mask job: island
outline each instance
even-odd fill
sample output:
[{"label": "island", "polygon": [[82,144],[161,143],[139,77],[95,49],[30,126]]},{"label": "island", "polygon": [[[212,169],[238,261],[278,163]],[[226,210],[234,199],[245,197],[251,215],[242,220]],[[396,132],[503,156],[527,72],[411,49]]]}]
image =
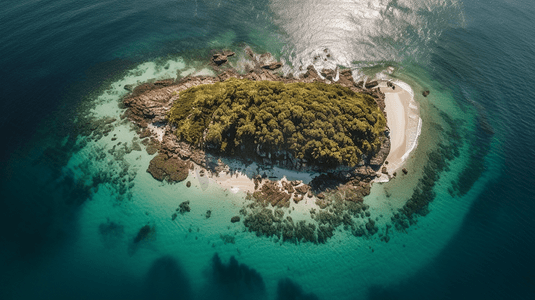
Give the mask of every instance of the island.
[{"label": "island", "polygon": [[289,169],[302,170],[312,168],[326,171],[342,166],[354,167],[365,162],[367,157],[372,157],[380,151],[387,122],[373,98],[367,94],[357,93],[340,85],[319,82],[307,83],[283,83],[279,81],[253,81],[249,79],[230,78],[222,82],[192,87],[180,93],[180,98],[176,99],[168,115],[168,121],[179,139],[206,151],[229,157],[238,156],[242,158],[247,157],[265,164],[277,164]]},{"label": "island", "polygon": [[[277,61],[268,53],[260,55],[247,48],[248,62],[245,72],[240,73],[226,63],[236,53],[229,51],[219,51],[213,54],[212,67],[219,74],[215,76],[192,76],[148,82],[134,87],[124,87],[132,91],[122,100],[126,108],[124,116],[139,126],[139,134],[149,154],[156,154],[150,163],[147,170],[155,179],[172,183],[186,180],[193,170],[202,176],[226,183],[225,187],[237,186],[235,176],[247,181],[242,189],[247,193],[246,199],[251,202],[239,211],[243,217],[232,217],[232,223],[243,221],[246,227],[260,236],[274,237],[283,241],[324,243],[341,224],[356,236],[374,235],[378,230],[363,201],[370,192],[372,182],[379,176],[394,177],[397,173],[388,172],[387,158],[390,152],[390,135],[385,107],[385,95],[379,87],[379,81],[355,82],[349,69],[325,70],[317,71],[312,65],[298,78],[280,72],[283,63]],[[284,174],[278,177],[269,177],[262,171],[274,168],[310,175],[309,180],[288,180]],[[288,211],[304,200],[313,205],[301,207],[310,211],[311,222],[303,220],[294,222]],[[248,165],[256,165],[256,174],[248,174],[244,171]],[[362,218],[362,222],[355,222],[355,218]],[[389,83],[387,88],[395,88]]]}]

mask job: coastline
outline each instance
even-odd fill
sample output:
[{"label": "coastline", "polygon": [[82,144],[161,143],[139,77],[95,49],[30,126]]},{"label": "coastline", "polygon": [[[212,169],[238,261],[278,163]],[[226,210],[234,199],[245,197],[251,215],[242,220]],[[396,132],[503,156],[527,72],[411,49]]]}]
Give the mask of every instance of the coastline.
[{"label": "coastline", "polygon": [[[394,83],[381,77],[367,82],[354,80],[351,70],[316,70],[312,65],[298,78],[275,71],[281,67],[282,63],[275,61],[269,53],[258,55],[246,47],[245,51],[251,59],[249,71],[245,75],[239,74],[230,64],[224,65],[236,53],[226,51],[214,54],[212,68],[220,74],[216,77],[204,76],[189,76],[179,79],[172,78],[144,83],[136,86],[125,86],[131,93],[124,97],[123,103],[127,109],[121,117],[137,125],[140,140],[150,155],[158,153],[149,163],[147,171],[154,179],[171,183],[184,181],[187,188],[194,186],[206,191],[210,186],[222,191],[243,196],[244,201],[233,205],[242,206],[238,214],[232,217],[231,223],[243,221],[244,227],[260,236],[275,237],[283,241],[324,243],[334,235],[336,228],[342,225],[356,237],[371,236],[378,233],[377,218],[371,219],[370,207],[364,199],[370,193],[373,182],[385,182],[396,176],[395,172],[402,164],[414,146],[413,120],[419,120],[416,103],[409,87],[403,82]],[[223,82],[230,78],[245,79],[252,81],[268,81],[337,84],[357,93],[369,95],[386,118],[384,133],[380,140],[380,148],[366,157],[356,166],[337,166],[323,169],[317,166],[308,166],[308,162],[296,160],[291,157],[273,157],[257,150],[258,161],[218,156],[180,140],[167,116],[175,100],[179,99],[180,92],[194,86]],[[288,214],[296,210],[306,218],[297,222]],[[387,229],[379,238],[387,242],[389,238]],[[186,201],[181,204],[185,207],[190,203]]]},{"label": "coastline", "polygon": [[381,169],[385,167],[388,175],[385,174],[377,179],[378,182],[387,182],[391,176],[395,176],[402,167],[412,151],[416,148],[422,125],[422,121],[419,115],[419,110],[414,99],[414,94],[411,88],[405,82],[397,81],[382,81],[378,88],[385,94],[385,110],[387,117],[387,125],[390,130],[390,134],[391,146],[390,151]]}]

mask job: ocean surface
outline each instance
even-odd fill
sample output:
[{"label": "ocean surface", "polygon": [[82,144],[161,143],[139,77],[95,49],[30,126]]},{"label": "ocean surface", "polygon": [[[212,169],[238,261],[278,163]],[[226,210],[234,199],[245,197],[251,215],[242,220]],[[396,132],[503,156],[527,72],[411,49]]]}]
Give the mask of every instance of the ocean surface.
[{"label": "ocean surface", "polygon": [[[535,97],[532,89],[535,76],[535,9],[530,1],[384,0],[206,1],[136,0],[52,1],[21,0],[4,2],[0,11],[0,132],[0,299],[535,299],[535,172]],[[195,174],[190,176],[193,186],[157,182],[145,171],[151,158],[139,141],[134,126],[120,118],[125,109],[120,104],[127,84],[136,84],[153,79],[179,78],[192,74],[213,74],[208,65],[211,49],[230,49],[237,52],[234,67],[242,66],[245,45],[258,53],[269,52],[285,63],[284,73],[298,75],[312,63],[317,69],[346,67],[359,79],[379,77],[406,83],[413,92],[423,123],[418,145],[405,162],[409,175],[375,186],[365,200],[380,232],[370,237],[357,237],[339,227],[325,244],[283,242],[275,238],[258,237],[239,223],[228,222],[244,206],[244,194],[223,188]],[[430,203],[425,212],[404,226],[395,226],[391,218],[411,198],[425,190]],[[172,217],[180,202],[190,200],[191,212]],[[297,220],[308,218],[308,213],[298,208],[285,212]],[[140,243],[138,233],[146,225],[152,230]],[[93,125],[108,123],[108,136]],[[430,90],[428,98],[421,95],[423,90]]]}]

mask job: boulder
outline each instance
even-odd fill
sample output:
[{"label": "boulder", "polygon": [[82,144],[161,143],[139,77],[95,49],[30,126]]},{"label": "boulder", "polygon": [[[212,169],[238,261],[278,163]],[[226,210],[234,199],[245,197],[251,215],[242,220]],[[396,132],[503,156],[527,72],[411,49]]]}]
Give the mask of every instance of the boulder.
[{"label": "boulder", "polygon": [[338,83],[344,86],[349,87],[353,86],[354,82],[352,75],[352,71],[349,69],[344,69],[339,71],[339,78]]},{"label": "boulder", "polygon": [[233,223],[240,222],[240,217],[238,216],[234,216],[231,218],[231,222]]},{"label": "boulder", "polygon": [[221,54],[214,54],[212,58],[212,61],[218,66],[223,64],[227,62],[228,61],[227,57]]},{"label": "boulder", "polygon": [[320,80],[322,80],[321,79],[317,73],[315,69],[312,65],[311,65],[307,67],[307,72],[300,76],[305,79],[309,79],[313,81]]},{"label": "boulder", "polygon": [[376,81],[371,81],[366,83],[365,86],[366,89],[370,89],[375,87],[378,86],[379,82],[378,84],[378,81],[374,80]]},{"label": "boulder", "polygon": [[424,91],[423,90],[422,94],[425,98],[426,97],[430,94],[430,91],[428,90]]},{"label": "boulder", "polygon": [[302,195],[307,194],[307,191],[308,193],[310,187],[307,185],[300,185],[295,187],[295,190],[297,193]]},{"label": "boulder", "polygon": [[282,67],[282,63],[278,62],[270,62],[272,63],[265,64],[261,66],[261,68],[270,70],[274,70],[279,68]]},{"label": "boulder", "polygon": [[322,71],[320,73],[322,76],[328,80],[330,80],[332,81],[336,75],[336,71],[331,69],[322,69]]}]

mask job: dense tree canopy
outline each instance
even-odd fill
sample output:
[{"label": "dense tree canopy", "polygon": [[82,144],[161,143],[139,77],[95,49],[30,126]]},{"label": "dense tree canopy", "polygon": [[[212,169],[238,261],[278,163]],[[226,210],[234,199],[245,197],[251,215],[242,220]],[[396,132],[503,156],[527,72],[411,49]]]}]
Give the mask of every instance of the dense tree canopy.
[{"label": "dense tree canopy", "polygon": [[193,87],[181,92],[180,97],[174,104],[168,116],[170,123],[177,127],[176,133],[181,139],[198,146],[230,154],[246,153],[246,150],[256,151],[258,144],[264,152],[276,153],[287,152],[299,159],[305,159],[316,164],[343,164],[354,166],[361,160],[363,154],[370,156],[379,150],[386,122],[374,99],[370,95],[359,94],[339,85],[320,83],[295,83],[285,84],[281,82],[240,80],[232,77],[224,82]]}]

